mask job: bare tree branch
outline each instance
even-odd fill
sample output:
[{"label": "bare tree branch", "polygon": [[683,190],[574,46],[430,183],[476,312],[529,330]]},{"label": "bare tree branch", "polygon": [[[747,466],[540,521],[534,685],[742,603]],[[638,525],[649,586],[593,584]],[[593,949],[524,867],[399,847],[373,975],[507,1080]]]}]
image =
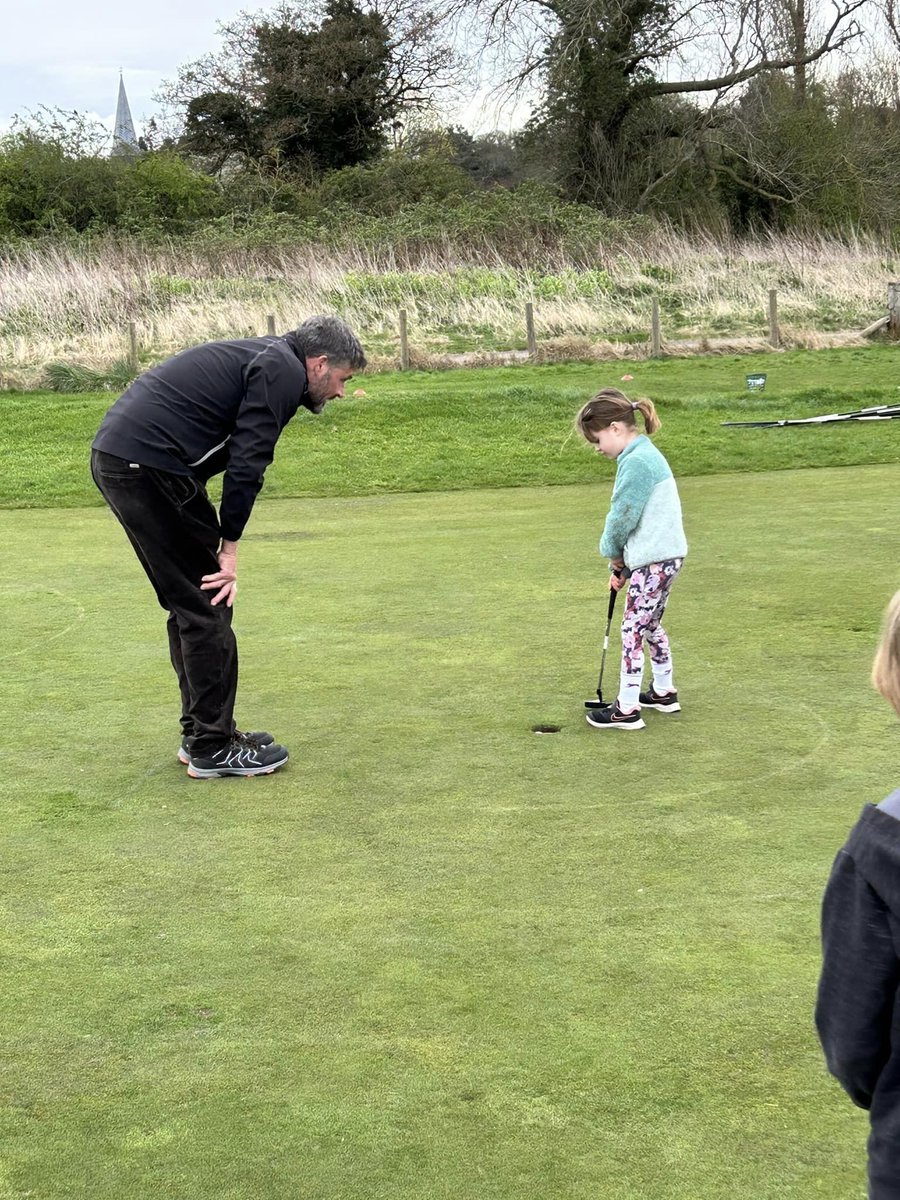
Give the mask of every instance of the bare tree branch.
[{"label": "bare tree branch", "polygon": [[900,49],[900,13],[898,13],[898,6],[896,0],[883,0],[882,7],[882,11],[887,27],[896,46]]},{"label": "bare tree branch", "polygon": [[799,66],[807,66],[846,44],[860,33],[854,21],[841,33],[841,25],[863,6],[868,0],[853,0],[853,2],[842,7],[836,5],[837,13],[824,39],[816,48],[801,56],[788,55],[772,58],[763,57],[759,62],[714,78],[677,81],[673,82],[657,81],[647,87],[647,93],[655,95],[673,95],[704,91],[717,91],[749,80],[763,72],[783,70]]},{"label": "bare tree branch", "polygon": [[644,189],[635,203],[635,211],[639,213],[644,212],[649,199],[662,185],[677,174],[696,154],[696,144],[685,142],[682,146],[681,153],[673,164],[666,170],[654,178]]}]

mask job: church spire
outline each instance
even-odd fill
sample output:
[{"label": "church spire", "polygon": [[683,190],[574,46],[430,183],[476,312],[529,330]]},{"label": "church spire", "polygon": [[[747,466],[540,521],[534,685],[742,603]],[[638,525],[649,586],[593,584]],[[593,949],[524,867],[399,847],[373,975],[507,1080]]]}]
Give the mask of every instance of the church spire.
[{"label": "church spire", "polygon": [[121,71],[120,77],[111,155],[132,155],[137,153],[139,148]]}]

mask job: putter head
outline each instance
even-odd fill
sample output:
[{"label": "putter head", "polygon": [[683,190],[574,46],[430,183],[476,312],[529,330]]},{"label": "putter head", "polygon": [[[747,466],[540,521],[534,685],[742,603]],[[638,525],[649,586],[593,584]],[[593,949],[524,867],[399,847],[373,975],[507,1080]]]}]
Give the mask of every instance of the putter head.
[{"label": "putter head", "polygon": [[597,698],[586,699],[584,702],[584,708],[588,710],[595,710],[609,707],[610,702],[602,700],[602,694],[598,692]]}]

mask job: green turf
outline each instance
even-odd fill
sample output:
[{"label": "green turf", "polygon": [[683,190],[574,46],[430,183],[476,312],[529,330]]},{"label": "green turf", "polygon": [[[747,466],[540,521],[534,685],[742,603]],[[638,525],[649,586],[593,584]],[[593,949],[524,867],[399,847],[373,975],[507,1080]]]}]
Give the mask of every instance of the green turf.
[{"label": "green turf", "polygon": [[[882,605],[899,580],[894,539],[897,469],[879,467],[682,479],[691,554],[670,603],[683,714],[649,714],[644,734],[600,733],[585,726],[580,701],[596,685],[604,574],[594,543],[609,494],[609,465],[590,459],[596,483],[586,486],[260,503],[244,543],[238,625],[242,655],[241,721],[273,729],[293,750],[290,768],[268,779],[192,783],[176,763],[175,687],[165,656],[163,619],[114,519],[98,508],[0,513],[5,630],[0,665],[9,747],[2,783],[4,889],[0,1196],[5,1200],[662,1200],[863,1200],[865,1121],[826,1076],[812,1029],[819,897],[834,853],[865,800],[876,801],[896,784],[896,723],[866,683]],[[532,735],[537,722],[560,723],[559,735]]]},{"label": "green turf", "polygon": [[[658,362],[532,367],[371,376],[358,381],[368,395],[333,403],[320,418],[303,411],[286,429],[266,481],[266,497],[360,495],[397,492],[589,482],[597,476],[588,448],[577,438],[566,441],[576,409],[600,386],[615,384],[655,399],[664,423],[656,440],[680,477],[724,472],[900,461],[900,422],[766,430],[725,429],[722,420],[806,416],[842,409],[900,402],[900,347],[882,346],[868,349],[666,360]],[[86,469],[88,447],[112,396],[0,395],[2,466],[0,473],[0,508],[100,504]],[[759,371],[768,374],[763,395],[747,393],[745,375]],[[621,385],[624,373],[634,374],[634,381]]]}]

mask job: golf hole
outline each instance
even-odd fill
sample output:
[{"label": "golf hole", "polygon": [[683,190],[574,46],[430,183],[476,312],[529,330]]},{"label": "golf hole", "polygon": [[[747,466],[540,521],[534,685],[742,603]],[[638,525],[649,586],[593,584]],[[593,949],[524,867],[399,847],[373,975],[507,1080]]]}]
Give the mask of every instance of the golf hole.
[{"label": "golf hole", "polygon": [[550,724],[539,724],[532,727],[531,731],[536,734],[552,734],[557,733],[561,730],[561,726]]}]

